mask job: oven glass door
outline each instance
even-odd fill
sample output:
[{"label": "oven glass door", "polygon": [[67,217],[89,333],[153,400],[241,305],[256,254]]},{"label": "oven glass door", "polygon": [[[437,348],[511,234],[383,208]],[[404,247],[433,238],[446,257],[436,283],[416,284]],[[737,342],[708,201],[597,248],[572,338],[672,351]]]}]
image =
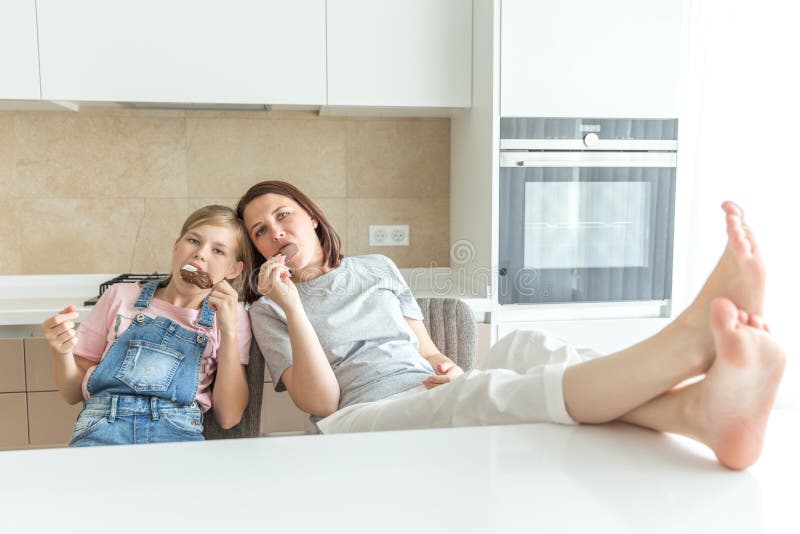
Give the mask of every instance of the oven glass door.
[{"label": "oven glass door", "polygon": [[499,301],[503,304],[665,300],[671,297],[674,224],[675,167],[540,167],[519,166],[500,168],[500,258]]}]

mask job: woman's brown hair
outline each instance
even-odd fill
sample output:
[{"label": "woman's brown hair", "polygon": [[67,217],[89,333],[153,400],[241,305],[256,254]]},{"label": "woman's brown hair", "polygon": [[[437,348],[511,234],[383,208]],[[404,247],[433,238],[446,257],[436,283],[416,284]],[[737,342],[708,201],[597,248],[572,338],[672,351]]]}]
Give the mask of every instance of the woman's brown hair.
[{"label": "woman's brown hair", "polygon": [[[335,268],[339,266],[343,257],[341,253],[341,239],[317,204],[295,186],[286,182],[273,180],[260,182],[252,186],[240,199],[236,207],[236,214],[242,222],[244,211],[248,204],[257,198],[266,194],[275,194],[290,198],[305,210],[308,215],[318,223],[315,232],[320,242],[323,253],[323,262],[331,268]],[[250,275],[245,277],[247,284],[247,301],[251,302],[258,299],[261,295],[256,291],[254,276]],[[253,269],[257,271],[266,260],[249,239],[253,263]]]}]

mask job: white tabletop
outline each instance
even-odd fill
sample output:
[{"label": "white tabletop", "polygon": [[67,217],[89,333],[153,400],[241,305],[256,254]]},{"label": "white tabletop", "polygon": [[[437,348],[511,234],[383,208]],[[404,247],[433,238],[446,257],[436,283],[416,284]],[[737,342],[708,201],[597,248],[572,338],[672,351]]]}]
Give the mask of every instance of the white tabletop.
[{"label": "white tabletop", "polygon": [[568,427],[548,424],[324,436],[304,436],[160,445],[0,452],[0,507],[0,529],[4,532],[220,532],[391,532],[504,533],[513,532],[650,533],[654,532],[799,533],[796,480],[800,472],[800,411],[774,412],[763,457],[746,472],[732,472],[718,466],[709,451],[690,441],[622,425]]}]

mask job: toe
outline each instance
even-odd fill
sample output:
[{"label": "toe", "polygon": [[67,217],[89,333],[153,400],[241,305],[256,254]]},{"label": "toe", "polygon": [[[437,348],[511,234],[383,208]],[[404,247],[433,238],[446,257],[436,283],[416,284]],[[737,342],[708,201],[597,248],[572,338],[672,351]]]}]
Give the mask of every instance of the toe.
[{"label": "toe", "polygon": [[765,328],[764,322],[762,317],[758,315],[754,314],[750,316],[749,325],[760,330],[764,330]]},{"label": "toe", "polygon": [[724,201],[721,206],[724,211],[729,214],[734,214],[740,218],[744,218],[744,213],[742,209],[739,205],[732,201]]},{"label": "toe", "polygon": [[726,298],[715,298],[711,304],[711,324],[712,330],[723,332],[724,331],[735,331],[739,318],[739,311],[733,302]]},{"label": "toe", "polygon": [[739,310],[738,313],[738,321],[743,324],[748,324],[749,322],[749,318],[747,313],[743,310]]},{"label": "toe", "polygon": [[741,224],[741,220],[737,217],[732,215],[728,215],[727,220],[727,231],[729,243],[736,256],[740,258],[751,254],[752,252],[751,246],[745,230]]}]

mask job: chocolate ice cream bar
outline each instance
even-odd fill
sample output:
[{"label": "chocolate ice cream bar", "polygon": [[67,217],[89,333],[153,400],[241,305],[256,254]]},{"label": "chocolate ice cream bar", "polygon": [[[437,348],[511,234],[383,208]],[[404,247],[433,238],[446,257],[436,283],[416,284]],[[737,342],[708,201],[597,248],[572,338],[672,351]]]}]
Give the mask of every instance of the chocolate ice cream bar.
[{"label": "chocolate ice cream bar", "polygon": [[209,289],[213,287],[213,281],[210,275],[206,272],[191,265],[186,264],[180,269],[180,275],[182,279],[191,283],[202,289]]}]

